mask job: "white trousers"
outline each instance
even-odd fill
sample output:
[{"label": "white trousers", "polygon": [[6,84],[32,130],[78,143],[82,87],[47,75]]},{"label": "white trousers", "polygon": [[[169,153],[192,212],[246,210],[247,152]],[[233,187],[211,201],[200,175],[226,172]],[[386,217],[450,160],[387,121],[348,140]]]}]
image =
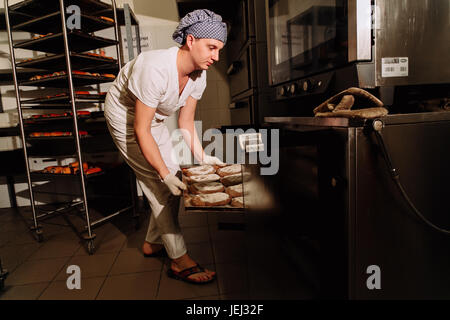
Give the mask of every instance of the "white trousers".
[{"label": "white trousers", "polygon": [[[114,118],[107,111],[105,107],[105,117],[107,121],[108,128],[114,141],[122,156],[135,173],[138,183],[149,202],[151,209],[149,225],[145,241],[152,243],[163,244],[169,257],[173,259],[179,258],[187,252],[185,244],[178,221],[178,214],[184,210],[184,202],[181,197],[172,195],[167,186],[162,182],[160,177],[156,170],[150,165],[143,155],[134,135],[134,130],[128,126],[126,132],[123,132],[123,123],[115,123]],[[173,149],[169,131],[163,122],[152,121],[151,133],[157,144],[161,154],[162,158],[170,172],[175,175],[180,171],[179,165],[174,162],[171,157]]]}]

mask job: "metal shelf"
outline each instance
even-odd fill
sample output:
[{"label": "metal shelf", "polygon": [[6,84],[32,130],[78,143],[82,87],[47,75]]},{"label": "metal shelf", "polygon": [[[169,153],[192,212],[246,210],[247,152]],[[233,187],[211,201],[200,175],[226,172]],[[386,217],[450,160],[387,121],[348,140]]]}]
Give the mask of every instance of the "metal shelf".
[{"label": "metal shelf", "polygon": [[[29,21],[12,26],[13,31],[24,31],[37,34],[60,33],[62,29],[61,24],[61,15],[59,11],[37,18],[33,19]],[[97,31],[112,27],[114,26],[114,22],[105,21],[101,19],[83,14],[81,14],[81,23],[83,30],[83,32],[88,33]]]},{"label": "metal shelf", "polygon": [[[102,112],[93,112],[88,116],[82,115],[52,118],[23,119],[22,104],[27,108],[39,109],[52,108],[63,108],[75,114],[79,108],[97,102],[104,102],[104,96],[94,95],[76,95],[75,87],[110,82],[116,78],[79,74],[74,70],[116,75],[122,65],[122,45],[118,23],[116,1],[111,0],[111,5],[95,0],[28,0],[9,6],[5,0],[5,15],[16,100],[18,101],[19,127],[22,141],[33,220],[33,224],[30,228],[39,242],[43,241],[43,233],[39,221],[51,214],[37,216],[35,202],[33,181],[61,179],[68,184],[78,184],[83,198],[82,203],[86,224],[83,231],[75,230],[80,237],[87,242],[87,252],[93,255],[95,234],[91,230],[96,226],[130,209],[134,211],[133,218],[138,216],[135,210],[136,185],[130,178],[132,205],[121,209],[96,221],[92,221],[89,216],[89,207],[87,181],[95,177],[109,177],[105,174],[106,166],[101,172],[88,175],[82,174],[53,174],[30,171],[29,157],[66,157],[73,154],[79,163],[85,162],[83,154],[91,153],[118,152],[108,131]],[[20,86],[67,88],[69,94],[61,97],[29,99],[22,102]],[[71,31],[67,29],[65,8],[73,3],[81,8],[81,31]],[[17,62],[15,49],[25,49],[55,54],[30,61]],[[116,60],[80,54],[83,52],[112,45],[116,46]],[[30,40],[17,42],[13,38],[13,31],[22,31],[38,34],[54,34]],[[45,137],[29,137],[31,132],[72,132],[73,136]],[[90,33],[114,27],[114,40],[94,36]],[[32,76],[50,74],[62,70],[67,74],[35,80],[29,80]],[[100,15],[108,18],[106,14],[97,14],[109,10],[113,13],[113,22],[93,16]],[[80,136],[80,131],[88,131],[88,136]],[[96,195],[103,189],[91,190]],[[114,173],[109,179],[114,181],[117,177]],[[112,181],[108,186],[115,186]],[[30,67],[35,69],[28,73]],[[19,76],[23,71],[25,76]]]},{"label": "metal shelf", "polygon": [[[46,173],[33,171],[30,173],[32,177],[33,178],[37,180],[44,180],[61,179],[72,180],[76,179],[77,183],[80,178],[78,177],[81,176],[77,173],[78,174],[66,174]],[[102,172],[92,173],[94,174],[85,175],[86,178],[93,178],[105,174],[104,170],[100,171]]]},{"label": "metal shelf", "polygon": [[[58,76],[52,77],[36,80],[32,80],[20,82],[18,83],[22,86],[50,87],[59,88],[64,88],[68,86],[68,78],[67,74],[62,76]],[[114,79],[107,77],[102,77],[90,76],[84,75],[72,74],[73,81],[75,87],[79,87],[89,85],[110,82],[114,80]]]},{"label": "metal shelf", "polygon": [[[54,0],[26,0],[10,6],[10,10],[18,13],[22,13],[34,16],[41,16],[49,13],[54,12],[59,10],[59,2]],[[111,5],[97,0],[65,0],[65,5],[68,6],[74,4],[78,5],[82,12],[95,12],[108,9],[112,10]]]},{"label": "metal shelf", "polygon": [[[65,96],[61,96],[48,98],[40,98],[32,99],[21,101],[21,105],[38,104],[40,105],[34,107],[44,106],[63,105],[70,106],[70,97],[67,93]],[[92,94],[87,95],[83,94],[75,94],[75,103],[100,103],[104,102],[105,95]]]},{"label": "metal shelf", "polygon": [[[71,47],[71,53],[78,53],[100,48],[116,45],[117,41],[115,40],[99,37],[76,31],[68,32],[68,36]],[[61,31],[60,33],[21,42],[14,45],[15,48],[26,49],[49,53],[62,54],[64,58],[64,43],[63,34]],[[33,67],[32,64],[23,62],[16,65],[19,67]]]}]

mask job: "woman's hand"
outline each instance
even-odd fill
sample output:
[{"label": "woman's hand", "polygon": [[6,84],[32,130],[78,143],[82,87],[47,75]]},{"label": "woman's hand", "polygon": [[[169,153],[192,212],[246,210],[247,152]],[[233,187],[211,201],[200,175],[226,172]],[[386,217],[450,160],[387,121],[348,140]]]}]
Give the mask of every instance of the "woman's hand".
[{"label": "woman's hand", "polygon": [[181,190],[186,190],[187,188],[185,184],[181,181],[180,182],[179,178],[174,175],[170,173],[167,175],[166,175],[163,181],[166,184],[173,195],[177,196],[181,195]]}]

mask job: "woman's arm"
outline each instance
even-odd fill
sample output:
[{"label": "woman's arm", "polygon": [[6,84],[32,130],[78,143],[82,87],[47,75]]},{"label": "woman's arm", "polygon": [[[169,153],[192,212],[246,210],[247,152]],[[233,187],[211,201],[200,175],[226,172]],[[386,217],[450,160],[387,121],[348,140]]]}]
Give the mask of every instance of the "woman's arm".
[{"label": "woman's arm", "polygon": [[197,161],[202,162],[204,157],[204,152],[196,131],[194,125],[195,112],[197,103],[197,100],[189,96],[186,101],[185,106],[180,109],[178,120],[178,124],[180,129],[185,129],[182,132],[185,141],[189,147],[192,153]]},{"label": "woman's arm", "polygon": [[138,99],[136,99],[135,112],[134,127],[134,131],[136,135],[139,146],[145,158],[149,163],[159,174],[162,179],[163,179],[170,173],[168,169],[163,160],[158,147],[151,133],[151,123],[154,117],[156,110],[156,108],[149,107],[143,103]]}]

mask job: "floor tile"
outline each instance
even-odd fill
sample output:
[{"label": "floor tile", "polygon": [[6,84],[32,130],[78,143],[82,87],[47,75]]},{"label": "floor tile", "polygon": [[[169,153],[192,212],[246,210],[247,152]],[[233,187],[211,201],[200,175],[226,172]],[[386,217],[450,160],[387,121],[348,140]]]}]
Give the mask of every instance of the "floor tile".
[{"label": "floor tile", "polygon": [[143,227],[141,225],[141,228],[126,235],[126,239],[121,249],[122,251],[129,250],[141,250],[143,243],[144,243],[147,232],[147,226]]},{"label": "floor tile", "polygon": [[81,279],[86,278],[103,277],[107,276],[116,258],[118,253],[98,253],[98,254],[83,256],[75,256],[70,259],[66,264],[61,272],[56,277],[55,281],[64,281],[71,275],[67,273],[67,267],[71,265],[75,265],[80,267],[81,275]]},{"label": "floor tile", "polygon": [[6,280],[6,284],[13,286],[20,285],[43,282],[47,282],[52,281],[61,270],[65,264],[68,260],[68,258],[54,258],[56,259],[37,260],[27,261],[20,265],[17,269],[12,272]]},{"label": "floor tile", "polygon": [[0,293],[0,300],[36,300],[40,295],[48,286],[51,282],[47,282],[43,283],[39,283],[19,286],[6,286]]},{"label": "floor tile", "polygon": [[31,231],[24,231],[20,230],[22,231],[12,231],[8,232],[0,233],[0,238],[4,244],[5,245],[20,245],[25,244],[38,243]]},{"label": "floor tile", "polygon": [[28,231],[28,227],[24,221],[20,219],[12,219],[14,220],[6,221],[2,221],[0,224],[0,235],[1,233],[10,232],[26,232]]},{"label": "floor tile", "polygon": [[39,300],[94,300],[98,293],[105,279],[104,277],[96,277],[98,278],[81,279],[81,289],[73,289],[71,290],[67,288],[66,281],[55,281],[51,283],[49,287],[45,290],[39,298]]},{"label": "floor tile", "polygon": [[202,226],[204,227],[196,227],[182,228],[182,233],[186,244],[194,243],[209,242],[210,240],[209,231],[207,226]]},{"label": "floor tile", "polygon": [[[94,242],[95,249],[94,250],[94,254],[99,253],[105,253],[116,252],[120,251],[123,246],[126,239],[125,235],[113,225],[109,223],[106,224],[94,229],[92,229],[92,233],[96,235]],[[88,255],[87,246],[87,242],[83,241],[81,248],[74,254],[76,255]]]},{"label": "floor tile", "polygon": [[247,274],[248,270],[246,264],[236,263],[230,263],[226,264],[217,264],[216,267],[219,287],[219,291],[221,295],[227,294],[244,292],[248,292],[249,288],[248,283],[248,278]]},{"label": "floor tile", "polygon": [[[157,299],[164,300],[172,300],[187,299],[199,297],[215,296],[219,295],[217,280],[207,284],[192,284],[182,281],[173,279],[168,277],[167,272],[167,266],[164,266],[164,270],[161,275],[161,280],[157,297]],[[206,265],[202,267],[215,271],[214,266],[210,265]]]},{"label": "floor tile", "polygon": [[164,262],[164,258],[158,257],[144,257],[141,251],[137,250],[128,250],[124,251],[121,251],[118,256],[112,267],[110,274],[112,275],[128,273],[132,273],[152,271],[161,271]]},{"label": "floor tile", "polygon": [[8,245],[4,247],[0,248],[0,257],[2,261],[3,268],[7,269],[10,272],[14,271],[15,268],[25,261],[39,249],[43,245],[37,242],[35,243],[26,244],[20,245]]},{"label": "floor tile", "polygon": [[160,278],[160,271],[153,271],[149,272],[111,276],[107,278],[97,298],[99,300],[152,300],[156,298],[156,294]]},{"label": "floor tile", "polygon": [[80,247],[80,239],[71,231],[66,232],[58,234],[50,235],[44,239],[41,247],[28,259],[35,260],[73,256]]}]

